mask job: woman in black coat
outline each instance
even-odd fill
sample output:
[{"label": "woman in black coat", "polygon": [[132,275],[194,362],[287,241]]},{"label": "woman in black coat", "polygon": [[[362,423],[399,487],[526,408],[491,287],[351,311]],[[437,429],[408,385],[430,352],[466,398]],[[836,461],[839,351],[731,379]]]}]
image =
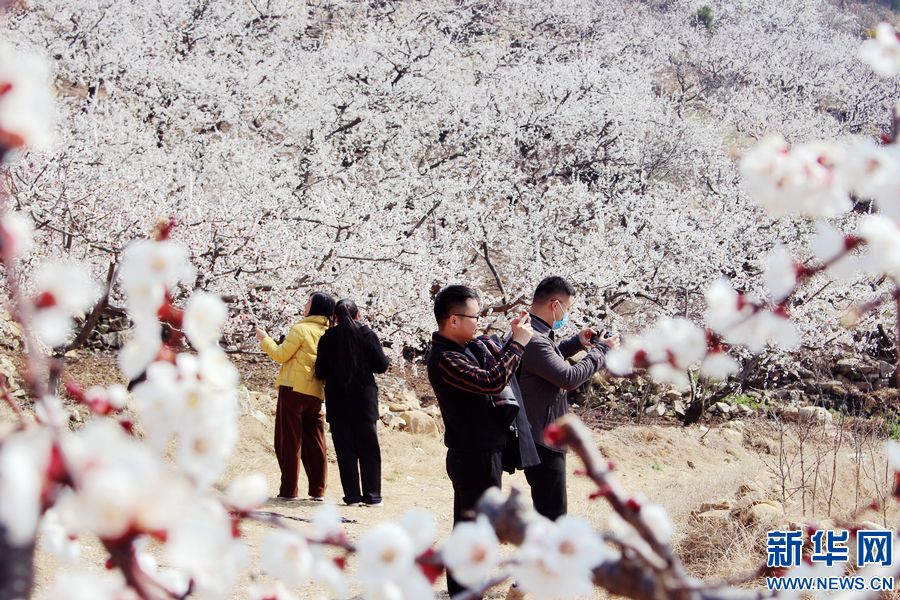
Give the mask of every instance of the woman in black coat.
[{"label": "woman in black coat", "polygon": [[378,416],[378,396],[374,373],[384,373],[389,365],[377,335],[368,327],[358,322],[359,312],[353,300],[343,299],[336,304],[331,326],[319,340],[315,370],[316,377],[325,382],[326,419],[329,423],[346,505],[382,506],[381,487],[381,459],[376,427]]}]

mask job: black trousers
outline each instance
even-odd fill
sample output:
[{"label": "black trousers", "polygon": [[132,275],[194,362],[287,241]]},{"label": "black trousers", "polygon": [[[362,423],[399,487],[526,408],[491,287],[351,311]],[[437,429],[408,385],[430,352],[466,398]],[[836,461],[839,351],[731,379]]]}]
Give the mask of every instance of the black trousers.
[{"label": "black trousers", "polygon": [[541,463],[524,469],[526,479],[531,489],[531,494],[535,511],[553,521],[567,513],[566,466],[566,453],[554,451],[537,444],[536,447]]},{"label": "black trousers", "polygon": [[381,458],[375,423],[363,421],[337,421],[329,423],[336,455],[345,503],[354,503],[363,502],[369,504],[381,502]]},{"label": "black trousers", "polygon": [[[452,483],[454,492],[453,505],[453,519],[454,527],[458,522],[471,520],[463,514],[474,509],[479,499],[488,488],[501,486],[502,466],[502,447],[493,450],[479,451],[465,451],[448,449],[446,460],[447,473]],[[448,573],[447,578],[448,590],[451,597],[467,589],[461,585]]]}]

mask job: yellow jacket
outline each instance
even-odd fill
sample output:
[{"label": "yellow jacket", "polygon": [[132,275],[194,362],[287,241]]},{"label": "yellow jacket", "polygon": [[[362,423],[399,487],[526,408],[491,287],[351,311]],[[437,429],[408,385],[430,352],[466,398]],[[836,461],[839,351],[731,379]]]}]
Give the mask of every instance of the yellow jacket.
[{"label": "yellow jacket", "polygon": [[328,318],[324,316],[308,316],[292,326],[283,343],[279,345],[270,337],[263,339],[260,344],[262,350],[282,366],[276,381],[276,387],[283,385],[291,387],[297,392],[324,399],[323,382],[315,378],[315,366],[318,342],[328,327]]}]

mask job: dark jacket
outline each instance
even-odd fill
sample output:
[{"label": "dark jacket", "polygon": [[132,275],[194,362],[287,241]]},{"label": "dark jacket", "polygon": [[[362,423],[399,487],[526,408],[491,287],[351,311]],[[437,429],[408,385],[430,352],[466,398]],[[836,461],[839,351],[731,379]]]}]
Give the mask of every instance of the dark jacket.
[{"label": "dark jacket", "polygon": [[[520,407],[510,428],[510,435],[515,437],[514,441],[517,445],[517,452],[511,452],[509,447],[504,453],[504,469],[512,473],[517,469],[522,469],[540,464],[540,458],[537,452],[531,429],[524,406],[523,397],[516,376],[510,379],[508,384]],[[501,340],[496,336],[481,336],[467,346],[481,363],[489,367],[494,365],[502,351],[504,344],[509,342],[510,334],[505,340]],[[483,348],[487,355],[482,359],[478,348]]]},{"label": "dark jacket", "polygon": [[348,370],[348,365],[339,352],[336,342],[340,331],[336,328],[329,328],[319,339],[315,367],[315,377],[325,382],[326,421],[331,422],[361,421],[374,422],[379,418],[378,412],[377,387],[373,373],[385,373],[389,363],[377,336],[368,326],[360,325],[360,329],[364,350],[361,354],[361,360],[352,378]]},{"label": "dark jacket", "polygon": [[568,412],[567,392],[575,389],[583,384],[604,365],[606,347],[601,345],[594,347],[578,363],[571,365],[565,359],[584,349],[579,340],[577,334],[557,343],[553,332],[549,325],[538,317],[531,315],[534,334],[525,351],[519,375],[519,382],[529,423],[536,444],[552,449],[543,442],[543,433],[546,427]]},{"label": "dark jacket", "polygon": [[429,380],[434,390],[445,425],[445,445],[453,450],[472,451],[495,450],[504,446],[509,438],[509,426],[501,420],[493,404],[491,396],[502,392],[514,376],[525,348],[512,340],[501,349],[488,347],[483,340],[474,340],[466,346],[462,346],[435,332],[426,361]]}]

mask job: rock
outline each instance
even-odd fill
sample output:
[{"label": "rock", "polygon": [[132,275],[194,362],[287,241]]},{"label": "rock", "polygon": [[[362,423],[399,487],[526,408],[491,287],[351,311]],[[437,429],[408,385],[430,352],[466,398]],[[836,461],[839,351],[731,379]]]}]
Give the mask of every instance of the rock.
[{"label": "rock", "polygon": [[773,501],[766,501],[752,506],[747,512],[742,515],[741,521],[747,524],[755,524],[759,525],[775,523],[778,522],[784,518],[784,508],[780,503]]},{"label": "rock", "polygon": [[678,400],[673,403],[673,410],[676,416],[680,417],[684,417],[686,413],[686,408],[684,404],[681,400]]},{"label": "rock", "polygon": [[895,369],[894,365],[885,361],[878,361],[877,365],[879,374],[881,378],[889,378],[894,374]]},{"label": "rock", "polygon": [[406,422],[399,416],[390,412],[388,412],[381,416],[380,420],[388,428],[400,431],[405,430],[406,426]]},{"label": "rock", "polygon": [[731,515],[729,510],[708,510],[691,516],[694,519],[701,522],[707,522],[719,524],[725,524],[731,522]]},{"label": "rock", "polygon": [[797,404],[801,403],[803,400],[803,393],[799,390],[789,390],[788,394],[788,398],[790,402]]},{"label": "rock", "polygon": [[682,401],[682,394],[675,390],[669,390],[663,395],[663,399],[667,402],[671,403],[678,402]]},{"label": "rock", "polygon": [[738,413],[748,416],[754,415],[757,412],[752,408],[744,404],[739,404],[735,407]]},{"label": "rock", "polygon": [[113,348],[118,348],[120,345],[120,337],[119,332],[113,332],[109,333],[105,333],[100,335],[103,344],[108,347]]},{"label": "rock", "polygon": [[833,421],[833,417],[829,411],[823,407],[819,406],[804,406],[799,409],[798,414],[800,421],[808,423],[813,422],[826,423],[830,423]]},{"label": "rock", "polygon": [[733,503],[730,499],[722,499],[717,502],[705,502],[701,504],[698,510],[701,513],[714,510],[725,510],[730,511],[732,507]]},{"label": "rock", "polygon": [[433,418],[422,410],[406,411],[398,416],[405,424],[405,429],[411,433],[415,434],[424,435],[438,434],[438,429],[437,424]]},{"label": "rock", "polygon": [[269,418],[265,414],[258,410],[253,410],[251,414],[257,421],[264,425],[268,426],[270,423]]},{"label": "rock", "polygon": [[732,410],[731,405],[721,401],[714,404],[712,408],[716,414],[728,415]]},{"label": "rock", "polygon": [[391,411],[396,412],[401,412],[405,410],[416,410],[421,407],[419,399],[415,391],[408,387],[404,381],[398,378],[391,377],[385,378],[379,382],[380,401],[389,406]]},{"label": "rock", "polygon": [[574,365],[584,358],[587,354],[587,352],[583,350],[578,352],[571,356],[567,359],[569,363]]},{"label": "rock", "polygon": [[832,380],[820,383],[818,387],[825,393],[838,397],[843,397],[847,395],[848,389],[844,383],[836,380]]},{"label": "rock", "polygon": [[844,375],[851,379],[856,379],[861,378],[863,363],[859,359],[853,358],[843,358],[838,360],[835,366],[832,370],[833,373]]},{"label": "rock", "polygon": [[658,403],[644,409],[644,413],[648,415],[653,415],[661,417],[665,415],[667,410],[664,404]]},{"label": "rock", "polygon": [[692,469],[696,469],[696,467],[694,463],[690,460],[687,461],[687,466]]}]

